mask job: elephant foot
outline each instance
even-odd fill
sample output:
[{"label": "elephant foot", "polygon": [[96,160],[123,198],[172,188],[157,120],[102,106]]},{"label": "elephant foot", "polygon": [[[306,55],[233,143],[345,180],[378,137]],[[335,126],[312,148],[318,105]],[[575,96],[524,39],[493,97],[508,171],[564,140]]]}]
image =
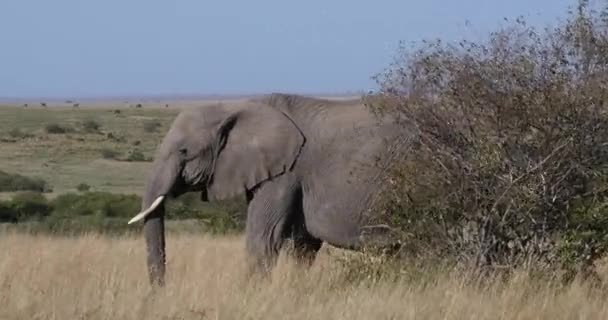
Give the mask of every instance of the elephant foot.
[{"label": "elephant foot", "polygon": [[246,273],[248,279],[256,281],[268,279],[271,271],[274,265],[275,259],[270,258],[266,257],[257,257],[253,256],[248,258],[247,265],[247,269]]},{"label": "elephant foot", "polygon": [[397,236],[396,230],[386,225],[381,224],[379,225],[370,225],[361,227],[358,240],[363,251],[379,251],[391,255],[397,252],[401,248],[401,244]]}]

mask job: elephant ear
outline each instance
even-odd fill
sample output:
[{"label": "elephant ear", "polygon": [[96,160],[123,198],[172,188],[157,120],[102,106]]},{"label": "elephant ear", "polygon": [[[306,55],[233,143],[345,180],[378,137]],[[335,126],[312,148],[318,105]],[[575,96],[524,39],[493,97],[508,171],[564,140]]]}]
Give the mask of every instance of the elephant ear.
[{"label": "elephant ear", "polygon": [[231,115],[221,123],[218,129],[215,147],[215,157],[213,175],[208,187],[209,196],[214,199],[219,200],[235,196],[253,188],[260,183],[289,171],[295,163],[305,142],[305,138],[300,130],[290,118],[280,111],[265,105],[255,105]]}]

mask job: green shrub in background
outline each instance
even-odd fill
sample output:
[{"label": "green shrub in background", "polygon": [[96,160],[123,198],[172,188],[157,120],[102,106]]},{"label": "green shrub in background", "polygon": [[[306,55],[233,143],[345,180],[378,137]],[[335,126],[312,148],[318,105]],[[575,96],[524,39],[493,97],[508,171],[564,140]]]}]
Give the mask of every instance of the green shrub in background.
[{"label": "green shrub in background", "polygon": [[111,149],[105,148],[101,150],[101,154],[103,159],[116,159],[119,154],[117,151]]},{"label": "green shrub in background", "polygon": [[11,205],[10,201],[0,201],[0,223],[15,223],[19,221],[19,218],[17,214]]},{"label": "green shrub in background", "polygon": [[150,133],[155,132],[159,131],[158,130],[162,125],[160,121],[156,119],[152,119],[154,120],[146,120],[143,125],[144,129],[144,131]]},{"label": "green shrub in background", "polygon": [[561,268],[572,274],[577,270],[586,270],[608,249],[608,85],[608,30],[604,19],[608,14],[608,6],[598,12],[588,9],[587,1],[580,1],[579,7],[565,23],[542,34],[519,19],[510,27],[491,34],[488,42],[476,43],[464,41],[460,43],[427,42],[422,48],[409,51],[405,48],[392,67],[377,78],[383,90],[377,95],[367,97],[374,111],[396,115],[407,130],[418,135],[407,153],[395,156],[395,165],[386,181],[386,189],[375,210],[384,213],[403,231],[406,255],[431,256],[454,260],[479,270],[515,268],[519,266]]},{"label": "green shrub in background", "polygon": [[76,186],[77,191],[84,192],[86,192],[90,190],[91,189],[90,185],[89,185],[85,183],[81,183]]},{"label": "green shrub in background", "polygon": [[18,128],[13,128],[15,129],[10,130],[8,134],[13,138],[22,139],[30,138],[34,136],[33,134],[29,133],[23,131]]},{"label": "green shrub in background", "polygon": [[32,191],[41,192],[52,192],[52,187],[47,184],[47,182],[42,179],[38,178],[34,178],[23,176],[19,174],[11,174],[0,170],[0,192]]},{"label": "green shrub in background", "polygon": [[50,123],[45,126],[45,131],[50,134],[61,134],[70,133],[75,131],[74,129],[68,126],[62,125],[55,123]]},{"label": "green shrub in background", "polygon": [[11,201],[0,201],[0,222],[8,222],[15,223],[20,221],[39,220],[47,216],[51,213],[52,209],[49,203],[43,194],[36,192],[21,192],[16,194]]},{"label": "green shrub in background", "polygon": [[87,120],[82,123],[83,130],[88,133],[99,133],[101,126],[97,121],[93,120]]},{"label": "green shrub in background", "polygon": [[44,195],[38,192],[20,192],[13,197],[10,206],[16,215],[18,220],[23,220],[40,219],[51,214],[52,208]]},{"label": "green shrub in background", "polygon": [[[63,234],[74,234],[90,231],[118,234],[136,230],[140,225],[127,225],[127,221],[141,209],[141,198],[136,195],[128,195],[103,192],[86,192],[80,193],[69,193],[60,195],[52,200],[47,200],[42,194],[33,192],[19,193],[10,201],[0,202],[0,222],[17,223],[16,229],[35,232],[57,232]],[[188,231],[222,233],[239,232],[244,230],[246,206],[244,199],[238,199],[213,203],[202,203],[198,193],[190,193],[176,199],[167,200],[166,217],[168,222],[172,220],[172,231]]]},{"label": "green shrub in background", "polygon": [[130,150],[126,158],[125,157],[125,161],[133,162],[137,162],[152,161],[152,159],[148,158],[146,158],[144,154],[139,150],[137,149],[132,149],[134,150]]},{"label": "green shrub in background", "polygon": [[116,217],[129,218],[138,212],[141,205],[141,201],[139,197],[135,195],[114,194],[105,192],[87,192],[83,194],[69,193],[60,195],[52,201],[54,216],[73,217],[93,215],[104,217]]}]

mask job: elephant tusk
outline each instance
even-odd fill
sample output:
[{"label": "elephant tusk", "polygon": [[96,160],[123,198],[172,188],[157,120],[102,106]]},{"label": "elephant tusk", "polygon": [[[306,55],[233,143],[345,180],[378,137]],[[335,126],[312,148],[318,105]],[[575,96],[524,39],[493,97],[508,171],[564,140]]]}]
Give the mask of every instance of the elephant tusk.
[{"label": "elephant tusk", "polygon": [[128,223],[129,224],[139,221],[143,219],[149,214],[154,211],[163,200],[166,197],[163,195],[161,196],[160,196],[152,203],[148,209],[142,212],[141,212],[132,218]]}]

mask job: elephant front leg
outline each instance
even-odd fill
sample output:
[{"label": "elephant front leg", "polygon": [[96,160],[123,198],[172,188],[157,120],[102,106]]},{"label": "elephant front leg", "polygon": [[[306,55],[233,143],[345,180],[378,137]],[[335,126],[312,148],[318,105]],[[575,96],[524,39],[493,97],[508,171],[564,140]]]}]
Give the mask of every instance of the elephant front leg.
[{"label": "elephant front leg", "polygon": [[299,191],[295,179],[291,176],[282,176],[273,181],[268,182],[259,187],[255,194],[251,197],[248,208],[246,228],[246,248],[251,272],[265,275],[274,267],[280,251],[286,239],[289,235],[290,219],[293,215],[298,202]]}]

